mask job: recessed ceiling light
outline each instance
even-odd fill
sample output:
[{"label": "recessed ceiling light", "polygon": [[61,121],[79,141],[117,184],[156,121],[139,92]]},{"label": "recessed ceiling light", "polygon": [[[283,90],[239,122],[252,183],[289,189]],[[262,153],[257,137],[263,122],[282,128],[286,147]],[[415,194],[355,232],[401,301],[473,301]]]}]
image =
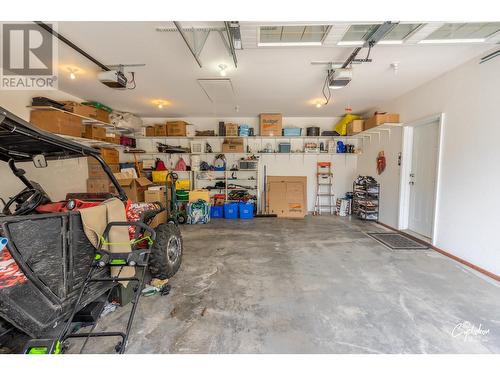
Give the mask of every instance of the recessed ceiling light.
[{"label": "recessed ceiling light", "polygon": [[480,43],[485,42],[485,38],[477,38],[475,39],[425,39],[418,42],[420,44],[446,44],[453,43],[451,44],[462,43]]},{"label": "recessed ceiling light", "polygon": [[318,102],[317,104],[316,102],[316,108],[321,108],[322,106],[322,104]]}]

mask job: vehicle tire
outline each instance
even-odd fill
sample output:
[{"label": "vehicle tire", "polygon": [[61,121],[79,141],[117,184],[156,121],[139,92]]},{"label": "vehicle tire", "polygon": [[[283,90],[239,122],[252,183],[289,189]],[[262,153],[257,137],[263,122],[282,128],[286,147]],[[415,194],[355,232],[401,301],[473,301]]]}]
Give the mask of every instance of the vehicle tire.
[{"label": "vehicle tire", "polygon": [[183,213],[179,213],[177,217],[177,220],[179,224],[185,224],[187,221],[187,216],[186,214],[182,212]]},{"label": "vehicle tire", "polygon": [[156,233],[156,239],[152,247],[149,262],[149,268],[153,278],[166,279],[173,277],[180,267],[182,259],[183,245],[181,233],[177,225],[170,223],[159,224],[155,229]]}]

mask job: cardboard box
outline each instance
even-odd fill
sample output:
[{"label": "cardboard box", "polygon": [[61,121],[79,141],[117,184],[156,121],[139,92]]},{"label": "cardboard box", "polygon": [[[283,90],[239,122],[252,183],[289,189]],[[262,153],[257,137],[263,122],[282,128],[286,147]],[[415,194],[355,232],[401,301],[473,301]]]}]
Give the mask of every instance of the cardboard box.
[{"label": "cardboard box", "polygon": [[[96,148],[100,150],[100,154],[103,159],[108,165],[115,164],[119,164],[119,151],[113,148],[109,148],[99,147],[101,148]],[[98,164],[97,160],[91,157],[88,158],[88,163],[91,164]]]},{"label": "cardboard box", "polygon": [[237,136],[239,135],[238,131],[239,129],[238,124],[232,123],[226,123],[225,126],[225,135],[228,136]]},{"label": "cardboard box", "polygon": [[363,120],[357,119],[359,120],[354,120],[347,124],[346,133],[349,136],[357,134],[363,131],[364,129],[364,120]]},{"label": "cardboard box", "polygon": [[261,113],[260,116],[260,136],[282,136],[282,114],[274,113],[275,114],[269,113]]},{"label": "cardboard box", "polygon": [[187,123],[184,121],[170,121],[172,122],[167,122],[166,126],[167,128],[166,133],[167,131],[167,136],[186,136],[186,129]]},{"label": "cardboard box", "polygon": [[153,183],[145,177],[132,178],[128,175],[120,172],[113,175],[117,178],[119,184],[123,188],[126,193],[128,198],[135,202],[144,202],[145,196],[145,192],[148,188]]},{"label": "cardboard box", "polygon": [[106,176],[107,177],[99,178],[91,178],[87,179],[87,192],[90,193],[107,193],[112,192],[112,188],[111,190],[112,185],[110,179]]},{"label": "cardboard box", "polygon": [[84,127],[83,137],[85,138],[105,141],[107,137],[106,136],[106,130],[104,127],[96,125],[89,124],[85,124]]},{"label": "cardboard box", "polygon": [[145,136],[150,137],[154,137],[155,135],[155,127],[153,126],[147,126],[145,129]]},{"label": "cardboard box", "polygon": [[95,118],[96,116],[96,108],[86,105],[72,101],[63,101],[64,107],[65,110],[81,116],[91,118]]},{"label": "cardboard box", "polygon": [[155,124],[154,127],[154,135],[157,136],[167,136],[167,125],[165,124]]},{"label": "cardboard box", "polygon": [[81,137],[83,128],[82,125],[82,118],[70,114],[53,110],[33,110],[30,114],[30,122],[37,127],[46,131],[58,134],[67,135],[77,137]]},{"label": "cardboard box", "polygon": [[244,153],[244,144],[243,139],[239,138],[226,138],[223,143],[222,146],[222,153]]},{"label": "cardboard box", "polygon": [[[88,177],[92,179],[99,178],[108,178],[108,177],[101,165],[97,163],[90,163],[92,162],[88,163]],[[119,164],[110,164],[108,165],[113,173],[117,173],[120,172],[120,168]],[[92,159],[94,158],[88,158],[90,159],[88,160]]]},{"label": "cardboard box", "polygon": [[303,218],[307,213],[307,177],[303,176],[267,176],[267,206],[269,213],[274,213],[283,218]]},{"label": "cardboard box", "polygon": [[399,114],[379,113],[374,115],[374,116],[370,118],[365,120],[364,129],[365,130],[367,130],[385,123],[399,123],[400,119]]},{"label": "cardboard box", "polygon": [[166,197],[165,190],[151,190],[147,189],[149,190],[144,191],[144,201],[147,202],[160,202],[165,205],[166,201]]},{"label": "cardboard box", "polygon": [[115,137],[106,136],[105,141],[118,145],[120,145],[120,137],[115,136]]},{"label": "cardboard box", "polygon": [[96,114],[94,118],[99,121],[106,123],[110,123],[109,114],[109,112],[105,111],[106,110],[96,108]]}]

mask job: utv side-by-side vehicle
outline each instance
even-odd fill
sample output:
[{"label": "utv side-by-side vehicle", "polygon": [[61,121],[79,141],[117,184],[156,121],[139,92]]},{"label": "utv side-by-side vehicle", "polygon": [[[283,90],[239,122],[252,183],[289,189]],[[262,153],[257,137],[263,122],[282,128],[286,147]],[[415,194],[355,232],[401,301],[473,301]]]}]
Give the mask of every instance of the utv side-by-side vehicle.
[{"label": "utv side-by-side vehicle", "polygon": [[[0,347],[2,336],[14,328],[38,341],[30,350],[34,352],[51,353],[60,351],[68,337],[85,337],[88,341],[88,335],[73,332],[71,324],[75,314],[96,300],[108,297],[111,289],[127,282],[137,283],[130,318],[126,332],[95,333],[90,337],[111,336],[120,336],[116,351],[124,352],[136,307],[144,281],[144,271],[148,268],[152,277],[163,279],[170,278],[179,270],[182,256],[182,238],[175,222],[169,222],[158,225],[154,230],[148,226],[156,215],[166,208],[160,203],[132,203],[97,150],[38,129],[11,113],[0,107],[0,197],[4,198],[0,204]],[[88,194],[69,191],[65,200],[54,202],[39,183],[30,180],[28,174],[22,169],[23,163],[30,162],[29,167],[46,168],[46,180],[50,181],[51,167],[57,168],[58,164],[50,161],[89,157],[98,162],[114,187],[116,194]],[[123,215],[127,220],[119,222],[107,222],[103,233],[99,233],[97,243],[91,241],[86,230],[93,224],[84,223],[82,219],[85,210],[110,204],[114,207],[114,214]],[[114,245],[110,233],[121,226],[129,229],[126,238],[129,250],[117,253],[110,250]],[[7,199],[7,177],[22,182],[23,189],[18,193]],[[120,275],[122,269],[135,269],[132,274]],[[48,337],[53,341],[44,341]]]}]

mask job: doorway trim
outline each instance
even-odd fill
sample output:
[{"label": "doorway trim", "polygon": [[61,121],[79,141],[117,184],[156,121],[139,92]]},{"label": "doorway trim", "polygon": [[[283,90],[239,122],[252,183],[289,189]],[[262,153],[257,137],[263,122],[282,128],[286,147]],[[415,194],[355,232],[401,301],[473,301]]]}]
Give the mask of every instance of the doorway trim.
[{"label": "doorway trim", "polygon": [[441,171],[445,115],[445,113],[438,113],[404,124],[402,138],[401,170],[400,177],[398,230],[408,230],[409,215],[410,207],[410,178],[409,174],[411,167],[412,159],[413,137],[413,128],[428,124],[432,122],[438,122],[438,136],[439,134],[438,144],[436,170],[436,181],[434,195],[433,220],[431,238],[431,245],[436,246],[436,235],[438,232],[438,221],[437,221],[439,206],[439,195],[441,179],[440,171]]}]

